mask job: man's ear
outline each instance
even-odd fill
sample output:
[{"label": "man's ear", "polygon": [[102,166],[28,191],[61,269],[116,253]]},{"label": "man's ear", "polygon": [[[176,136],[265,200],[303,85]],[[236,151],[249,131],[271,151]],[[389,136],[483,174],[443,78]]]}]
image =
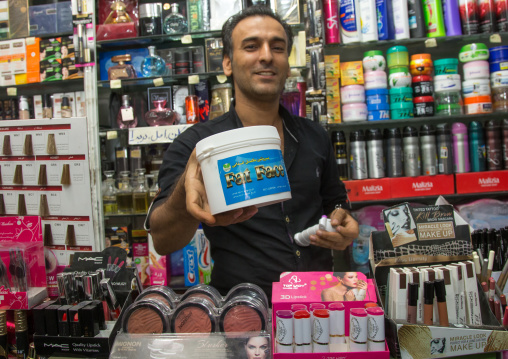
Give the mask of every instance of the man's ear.
[{"label": "man's ear", "polygon": [[232,64],[229,55],[224,55],[223,60],[223,66],[224,74],[229,77],[232,73]]}]

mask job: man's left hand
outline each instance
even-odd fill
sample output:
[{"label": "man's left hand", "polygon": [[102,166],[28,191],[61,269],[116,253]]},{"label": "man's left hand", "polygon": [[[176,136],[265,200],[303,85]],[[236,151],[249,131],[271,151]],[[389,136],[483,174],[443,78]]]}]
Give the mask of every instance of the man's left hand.
[{"label": "man's left hand", "polygon": [[317,231],[316,235],[310,236],[311,244],[314,245],[335,250],[343,250],[347,248],[355,238],[357,238],[359,234],[359,227],[358,223],[348,212],[341,208],[334,210],[330,216],[331,222],[331,226],[335,228],[337,232],[331,232],[320,230]]}]

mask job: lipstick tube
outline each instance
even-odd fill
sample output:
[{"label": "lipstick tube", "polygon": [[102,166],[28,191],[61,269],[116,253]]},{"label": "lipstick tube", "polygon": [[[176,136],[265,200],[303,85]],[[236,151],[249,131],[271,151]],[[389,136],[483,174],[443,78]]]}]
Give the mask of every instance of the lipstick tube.
[{"label": "lipstick tube", "polygon": [[424,284],[424,324],[427,325],[433,325],[433,312],[434,290],[434,282],[430,281],[425,281]]},{"label": "lipstick tube", "polygon": [[343,304],[338,302],[330,303],[328,306],[330,317],[330,352],[343,352],[345,348],[341,347],[346,343],[345,338],[345,308]]},{"label": "lipstick tube", "polygon": [[367,343],[368,336],[367,323],[367,312],[362,308],[352,308],[350,311],[350,325],[349,329],[350,333],[349,337],[350,341],[349,344],[349,348],[351,352],[358,352],[367,351],[368,348]]},{"label": "lipstick tube", "polygon": [[280,310],[276,312],[276,326],[277,330],[276,337],[276,343],[277,353],[293,353],[293,313],[289,310]]},{"label": "lipstick tube", "polygon": [[297,303],[295,304],[291,304],[291,310],[294,312],[302,310],[307,310],[307,306],[304,304]]},{"label": "lipstick tube", "polygon": [[311,323],[311,319],[310,313],[305,309],[295,311],[293,316],[294,320],[294,340],[295,344],[294,351],[296,353],[312,353]]},{"label": "lipstick tube", "polygon": [[330,329],[329,322],[330,315],[328,309],[315,309],[313,312],[314,318],[312,327],[313,349],[313,353],[328,353],[329,351],[330,334],[329,327]]},{"label": "lipstick tube", "polygon": [[26,358],[28,355],[29,348],[28,329],[26,311],[20,310],[15,310],[14,313],[15,330],[16,350],[16,354],[17,358]]},{"label": "lipstick tube", "polygon": [[8,357],[8,349],[7,326],[6,311],[0,311],[0,358],[3,359],[7,359]]},{"label": "lipstick tube", "polygon": [[385,351],[385,332],[384,317],[384,313],[383,309],[378,307],[365,309],[367,313],[368,331],[368,340],[367,344],[368,348],[368,351]]},{"label": "lipstick tube", "polygon": [[111,317],[113,319],[117,319],[120,313],[119,304],[113,289],[110,282],[109,277],[100,281],[101,290],[103,294],[105,300],[110,311]]},{"label": "lipstick tube", "polygon": [[435,295],[436,293],[438,311],[439,319],[440,326],[449,326],[449,321],[447,308],[446,303],[446,290],[445,286],[444,279],[437,279],[434,281]]},{"label": "lipstick tube", "polygon": [[409,283],[408,298],[407,321],[408,323],[412,324],[416,324],[417,322],[418,303],[419,291],[419,287],[418,283]]}]

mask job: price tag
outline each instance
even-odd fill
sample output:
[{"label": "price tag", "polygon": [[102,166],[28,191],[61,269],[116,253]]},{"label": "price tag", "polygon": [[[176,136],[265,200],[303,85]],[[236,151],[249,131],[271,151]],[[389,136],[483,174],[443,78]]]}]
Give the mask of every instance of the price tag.
[{"label": "price tag", "polygon": [[111,80],[110,83],[110,88],[113,89],[117,89],[122,88],[121,80],[119,79],[115,79],[117,80]]},{"label": "price tag", "polygon": [[[106,135],[107,139],[108,140],[112,140],[117,138],[118,136],[117,131],[107,131]],[[122,112],[122,117],[123,115],[123,114]],[[132,113],[132,108],[131,111]],[[123,109],[121,110],[123,111]]]},{"label": "price tag", "polygon": [[9,87],[8,89],[7,87],[7,95],[10,96],[17,96],[17,88],[13,87]]},{"label": "price tag", "polygon": [[222,84],[223,82],[224,84],[227,80],[227,76],[225,75],[217,75],[217,81]]},{"label": "price tag", "polygon": [[198,84],[199,82],[199,75],[192,75],[188,77],[188,84]]},{"label": "price tag", "polygon": [[35,44],[35,37],[27,37],[26,40],[26,45],[31,45]]},{"label": "price tag", "polygon": [[425,42],[425,47],[429,48],[432,47],[437,47],[437,43],[436,39],[432,38],[428,39],[426,39]]},{"label": "price tag", "polygon": [[501,37],[497,32],[496,34],[492,34],[490,37],[490,42],[493,43],[500,43],[502,42]]},{"label": "price tag", "polygon": [[192,38],[190,34],[189,34],[182,36],[181,40],[182,44],[191,44],[192,42]]},{"label": "price tag", "polygon": [[159,87],[159,86],[163,86],[164,85],[164,81],[163,78],[160,77],[153,80],[153,82],[154,86]]}]

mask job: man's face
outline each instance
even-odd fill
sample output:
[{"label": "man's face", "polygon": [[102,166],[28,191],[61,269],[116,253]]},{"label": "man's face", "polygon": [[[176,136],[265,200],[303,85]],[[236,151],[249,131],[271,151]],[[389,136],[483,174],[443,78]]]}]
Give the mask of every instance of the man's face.
[{"label": "man's face", "polygon": [[233,60],[226,55],[223,61],[224,72],[228,76],[232,75],[235,86],[235,97],[239,99],[244,98],[256,100],[272,100],[280,95],[290,71],[288,59],[286,34],[282,26],[273,18],[266,16],[252,16],[239,22],[232,32]]}]

